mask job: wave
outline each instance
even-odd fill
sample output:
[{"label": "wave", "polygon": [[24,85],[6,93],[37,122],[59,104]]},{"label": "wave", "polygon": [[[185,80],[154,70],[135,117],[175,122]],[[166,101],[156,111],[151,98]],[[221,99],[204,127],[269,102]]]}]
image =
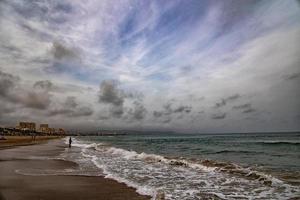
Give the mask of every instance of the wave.
[{"label": "wave", "polygon": [[209,154],[216,154],[231,153],[238,153],[253,154],[264,154],[264,152],[249,151],[242,150],[238,151],[240,150],[219,150],[221,151],[217,151]]},{"label": "wave", "polygon": [[258,143],[266,145],[300,145],[300,141],[261,141],[263,142],[258,142]]},{"label": "wave", "polygon": [[[149,154],[142,152],[143,153],[138,153],[134,151],[129,151],[124,149],[112,147],[108,147],[108,148],[107,152],[113,154],[117,154],[120,156],[122,156],[127,159],[140,159],[146,162],[162,162],[170,165],[177,166],[189,167],[191,168],[203,170],[209,172],[215,170],[215,167],[205,166],[200,163],[189,162],[189,161],[185,159],[175,158],[167,158],[163,156],[154,154]],[[98,150],[100,149],[96,147],[97,151]]]},{"label": "wave", "polygon": [[[117,154],[127,159],[140,159],[146,162],[162,162],[169,165],[195,169],[197,169],[208,172],[218,171],[243,176],[249,179],[257,180],[267,185],[278,184],[282,184],[282,181],[270,175],[262,173],[250,168],[245,168],[236,164],[227,162],[223,162],[210,160],[189,160],[181,158],[167,158],[163,156],[154,154],[149,154],[142,152],[143,153],[138,153],[134,151],[129,151],[124,149],[113,147],[107,147],[108,148],[106,151],[112,154]],[[100,150],[96,146],[96,150]],[[226,152],[232,152],[230,151],[223,151]]]},{"label": "wave", "polygon": [[[88,159],[98,168],[102,170],[106,178],[110,178],[127,185],[136,188],[137,192],[143,195],[151,195],[155,200],[155,196],[166,193],[166,199],[188,199],[192,196],[198,196],[201,200],[201,194],[205,198],[212,195],[225,199],[227,187],[233,187],[236,191],[232,197],[241,197],[244,190],[264,191],[251,194],[255,196],[265,198],[270,197],[275,188],[281,188],[282,194],[276,194],[276,198],[287,196],[293,196],[293,190],[298,192],[299,188],[295,188],[272,176],[255,170],[251,168],[246,168],[233,163],[205,160],[190,159],[179,157],[166,157],[161,155],[136,152],[114,147],[101,143],[84,142],[74,139],[74,146],[81,148],[81,155]],[[171,190],[170,187],[177,187]],[[245,194],[250,193],[245,191]]]}]

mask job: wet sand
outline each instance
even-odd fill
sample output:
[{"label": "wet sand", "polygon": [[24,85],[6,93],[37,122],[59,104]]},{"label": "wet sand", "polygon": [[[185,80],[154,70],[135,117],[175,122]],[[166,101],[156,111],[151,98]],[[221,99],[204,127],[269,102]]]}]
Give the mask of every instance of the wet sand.
[{"label": "wet sand", "polygon": [[76,163],[57,159],[45,160],[46,157],[59,155],[63,151],[66,146],[60,139],[56,140],[52,140],[47,143],[27,146],[4,149],[0,150],[0,200],[54,200],[52,199],[79,200],[85,199],[88,200],[94,200],[98,199],[105,200],[137,200],[150,199],[150,197],[137,194],[134,188],[130,188],[123,184],[117,182],[113,180],[107,179],[101,176],[89,176],[67,175],[42,175],[38,174],[32,175],[24,175],[19,171],[38,170],[54,170],[75,169],[78,167]]},{"label": "wet sand", "polygon": [[35,140],[34,138],[33,140],[32,136],[5,136],[3,140],[2,136],[0,139],[0,149],[16,147],[17,146],[21,146],[37,144],[41,143],[45,142],[44,143],[51,139],[56,139],[61,137],[57,136],[36,136]]}]

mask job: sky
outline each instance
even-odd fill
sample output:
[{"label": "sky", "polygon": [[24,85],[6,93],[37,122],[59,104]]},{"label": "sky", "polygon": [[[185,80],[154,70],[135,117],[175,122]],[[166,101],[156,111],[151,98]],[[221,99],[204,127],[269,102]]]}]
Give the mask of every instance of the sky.
[{"label": "sky", "polygon": [[291,131],[300,130],[300,2],[295,0],[275,0],[269,1],[241,0],[165,0],[100,0],[47,0],[0,0],[0,126],[14,126],[20,121],[33,121],[37,123],[48,123],[53,127],[62,127],[68,130],[93,131],[105,129],[157,130],[187,133]]}]

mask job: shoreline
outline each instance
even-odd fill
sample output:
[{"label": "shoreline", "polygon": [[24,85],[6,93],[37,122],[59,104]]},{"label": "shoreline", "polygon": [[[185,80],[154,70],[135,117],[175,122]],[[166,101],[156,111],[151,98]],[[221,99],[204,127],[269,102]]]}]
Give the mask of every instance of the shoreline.
[{"label": "shoreline", "polygon": [[27,200],[44,199],[42,200],[59,199],[73,200],[80,199],[98,199],[119,200],[123,199],[142,200],[150,199],[150,196],[143,196],[137,193],[135,189],[111,179],[108,179],[102,176],[90,176],[78,175],[40,174],[36,172],[51,171],[75,170],[78,168],[78,164],[74,162],[57,159],[47,159],[49,156],[54,158],[59,155],[65,150],[66,146],[63,141],[56,138],[48,139],[44,138],[36,141],[35,143],[30,142],[10,143],[14,145],[0,145],[0,178],[0,200]]}]

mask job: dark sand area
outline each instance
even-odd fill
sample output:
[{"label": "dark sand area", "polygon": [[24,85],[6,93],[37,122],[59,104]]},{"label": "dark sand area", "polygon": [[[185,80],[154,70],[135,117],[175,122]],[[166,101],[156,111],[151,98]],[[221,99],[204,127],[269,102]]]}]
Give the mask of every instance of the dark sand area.
[{"label": "dark sand area", "polygon": [[61,138],[58,136],[37,136],[34,138],[31,136],[4,136],[6,137],[1,136],[0,139],[0,149],[6,148],[10,148],[18,146],[32,145],[41,143],[45,143],[47,142],[49,141],[47,140]]},{"label": "dark sand area", "polygon": [[49,175],[21,173],[30,171],[77,169],[77,163],[56,159],[44,159],[50,156],[51,157],[58,155],[63,152],[66,145],[59,139],[40,144],[27,146],[21,146],[13,148],[9,148],[0,150],[0,200],[51,200],[56,199],[77,200],[94,200],[98,199],[105,200],[121,200],[150,199],[150,197],[138,195],[134,188],[130,188],[123,184],[117,182],[113,180],[107,179],[101,176],[58,175]]}]

